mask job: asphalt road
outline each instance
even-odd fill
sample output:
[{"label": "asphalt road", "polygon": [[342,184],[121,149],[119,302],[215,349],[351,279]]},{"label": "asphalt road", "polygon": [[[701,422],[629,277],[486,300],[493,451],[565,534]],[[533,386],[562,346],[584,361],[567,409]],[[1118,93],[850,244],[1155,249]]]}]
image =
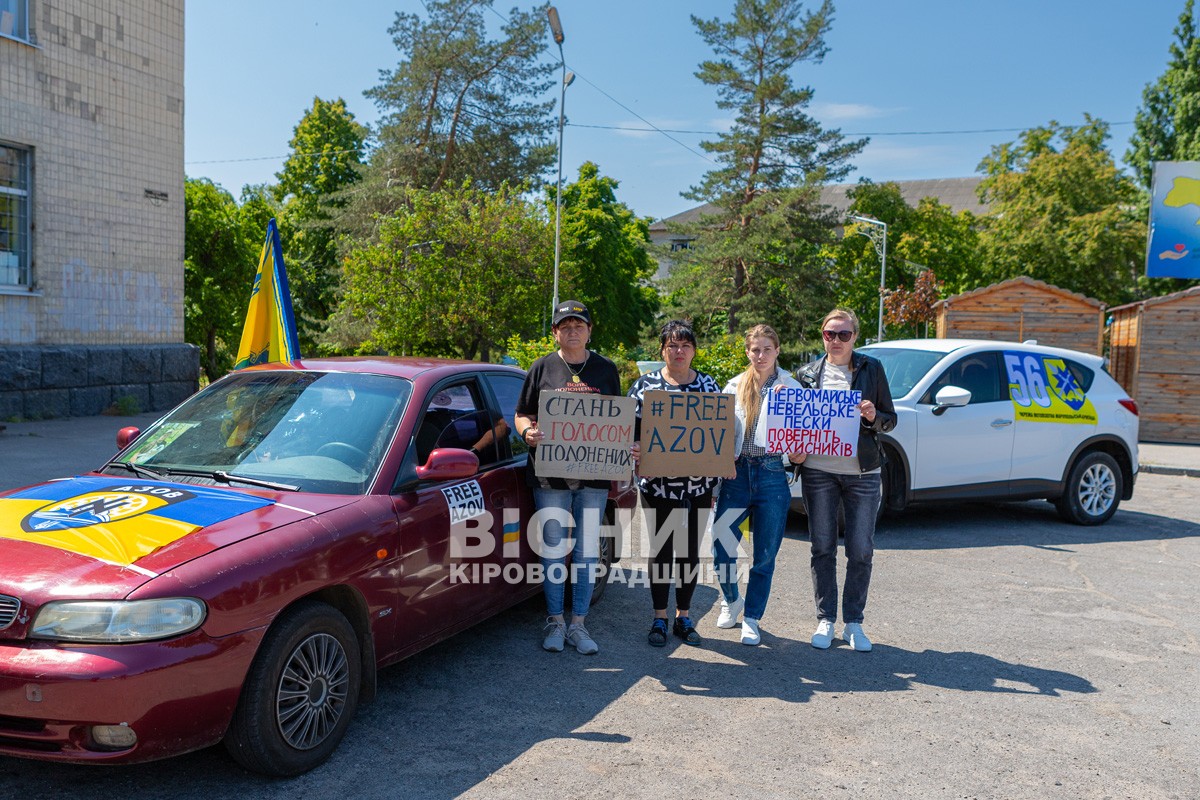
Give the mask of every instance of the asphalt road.
[{"label": "asphalt road", "polygon": [[539,649],[542,606],[533,600],[382,673],[378,701],[362,709],[338,752],[323,768],[291,781],[271,781],[246,774],[217,748],[139,767],[87,768],[0,758],[0,797],[28,799],[82,796],[197,799],[318,797],[368,798],[527,797],[599,795],[635,797],[1126,798],[1200,798],[1200,580],[1200,479],[1148,473],[1109,525],[1089,529],[1061,523],[1048,503],[976,504],[914,510],[886,523],[877,535],[876,567],[865,627],[877,646],[867,655],[841,644],[823,653],[807,645],[814,622],[805,538],[793,530],[783,544],[761,648],[742,647],[735,632],[715,629],[717,590],[702,585],[692,605],[706,646],[647,647],[648,589],[614,584],[588,620],[601,654],[545,653]]}]

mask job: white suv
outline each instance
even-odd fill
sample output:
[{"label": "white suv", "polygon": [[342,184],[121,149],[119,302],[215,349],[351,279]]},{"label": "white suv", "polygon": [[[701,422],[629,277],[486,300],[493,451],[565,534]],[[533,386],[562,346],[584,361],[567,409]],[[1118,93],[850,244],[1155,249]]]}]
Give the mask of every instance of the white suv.
[{"label": "white suv", "polygon": [[[1121,500],[1130,499],[1138,469],[1138,406],[1105,370],[1102,357],[1043,345],[979,340],[924,339],[888,341],[859,349],[883,362],[899,421],[893,431],[878,436],[886,459],[883,468],[883,510],[897,511],[914,502],[975,499],[1020,500],[1043,498],[1053,502],[1064,519],[1083,525],[1101,524],[1113,516]],[[802,510],[798,480],[793,485],[793,507]]]}]

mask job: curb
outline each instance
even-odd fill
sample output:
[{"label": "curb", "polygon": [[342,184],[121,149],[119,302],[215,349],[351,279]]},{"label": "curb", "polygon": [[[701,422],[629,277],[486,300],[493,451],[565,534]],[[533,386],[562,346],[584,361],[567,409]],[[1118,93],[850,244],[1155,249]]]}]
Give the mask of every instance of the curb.
[{"label": "curb", "polygon": [[1143,473],[1190,477],[1195,478],[1200,478],[1200,468],[1195,468],[1179,467],[1150,464],[1139,464],[1139,472]]}]

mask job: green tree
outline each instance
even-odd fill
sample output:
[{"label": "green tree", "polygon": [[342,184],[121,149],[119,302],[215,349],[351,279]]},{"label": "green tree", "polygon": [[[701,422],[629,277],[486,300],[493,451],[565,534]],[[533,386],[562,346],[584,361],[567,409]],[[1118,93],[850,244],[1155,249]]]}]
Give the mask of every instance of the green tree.
[{"label": "green tree", "polygon": [[423,355],[450,355],[487,360],[493,348],[515,334],[527,337],[537,330],[550,302],[553,232],[541,208],[522,199],[519,193],[503,185],[496,193],[464,185],[439,191],[408,189],[403,208],[380,220],[377,240],[360,242],[349,251],[345,264],[346,286],[345,300],[353,317],[364,322],[370,333],[364,349],[376,348],[395,353]]},{"label": "green tree", "polygon": [[781,321],[775,314],[821,304],[825,296],[820,246],[828,239],[833,220],[819,202],[819,185],[842,178],[851,170],[850,159],[862,149],[867,140],[846,141],[836,129],[825,129],[804,111],[814,97],[812,88],[794,86],[793,73],[802,63],[820,63],[827,51],[824,38],[832,22],[833,5],[827,0],[814,11],[805,12],[800,0],[737,0],[730,20],[692,18],[693,24],[717,57],[701,63],[696,75],[703,82],[718,89],[718,107],[735,115],[731,131],[701,145],[718,163],[685,196],[713,204],[717,211],[699,224],[695,251],[675,286],[674,297],[680,308],[703,312],[706,305],[710,320],[722,319],[728,331],[735,334],[743,324],[768,318],[783,329],[808,323],[808,316]]},{"label": "green tree", "polygon": [[206,178],[188,178],[185,185],[185,302],[185,340],[198,346],[202,352],[201,362],[208,380],[215,380],[227,372],[233,363],[249,298],[265,225],[259,232],[257,244],[241,208],[229,193]]},{"label": "green tree", "polygon": [[497,38],[488,38],[484,17],[493,0],[429,0],[423,4],[428,18],[398,12],[389,32],[401,58],[395,69],[380,71],[381,83],[365,93],[380,108],[379,147],[371,159],[379,178],[416,187],[436,189],[469,181],[475,186],[492,189],[536,180],[553,162],[555,150],[551,141],[553,100],[539,101],[549,87],[555,65],[542,59],[548,43],[544,7],[511,11]]},{"label": "green tree", "polygon": [[[596,164],[588,161],[580,167],[579,180],[564,187],[562,210],[562,249],[560,271],[560,296],[579,299],[587,305],[596,322],[592,339],[597,348],[608,348],[620,343],[631,347],[637,344],[643,327],[653,322],[659,303],[657,290],[648,284],[658,266],[647,251],[650,220],[636,217],[626,204],[616,201],[617,180],[601,175]],[[552,214],[555,200],[552,187],[547,201]]]},{"label": "green tree", "polygon": [[1134,130],[1125,159],[1134,170],[1141,187],[1150,188],[1154,161],[1183,161],[1200,159],[1200,45],[1193,10],[1193,0],[1187,0],[1174,32],[1176,38],[1169,47],[1170,58],[1165,72],[1153,83],[1145,85],[1143,102],[1135,117]]},{"label": "green tree", "polygon": [[318,97],[295,128],[290,142],[291,152],[277,176],[279,182],[273,189],[275,198],[284,205],[278,217],[302,352],[311,353],[316,349],[315,339],[336,307],[339,274],[334,218],[348,202],[343,190],[359,181],[368,132],[347,109],[344,100],[325,101]]},{"label": "green tree", "polygon": [[[1200,39],[1197,35],[1193,0],[1187,0],[1174,32],[1176,38],[1169,47],[1170,58],[1165,72],[1153,83],[1144,88],[1142,106],[1135,117],[1134,130],[1125,159],[1134,170],[1140,185],[1148,191],[1151,187],[1154,161],[1181,161],[1200,160]],[[1200,285],[1200,281],[1169,278],[1149,278],[1143,275],[1138,278],[1138,295],[1145,297],[1156,296],[1182,290],[1192,285]],[[1138,211],[1143,219],[1149,216],[1149,196],[1145,194]]]},{"label": "green tree", "polygon": [[[876,219],[888,224],[886,291],[906,293],[915,290],[917,280],[924,270],[933,270],[939,277],[944,276],[945,292],[951,294],[985,285],[988,281],[983,273],[977,217],[968,211],[956,212],[933,198],[923,198],[914,209],[904,200],[898,184],[891,182],[879,184],[864,180],[847,193],[851,202],[847,214]],[[873,337],[878,326],[880,257],[871,240],[858,231],[871,229],[848,219],[841,240],[826,250],[832,264],[836,305],[852,309],[860,316],[863,330]],[[899,333],[913,333],[912,327],[903,332],[887,327],[885,336],[895,339]]]},{"label": "green tree", "polygon": [[1085,115],[1085,124],[1076,127],[1051,124],[1023,132],[1017,141],[995,146],[978,167],[985,175],[979,187],[980,197],[991,205],[982,237],[985,271],[990,280],[996,281],[1024,275],[1113,304],[1132,300],[1137,276],[1142,268],[1147,231],[1145,222],[1136,211],[1138,191],[1132,180],[1118,170],[1106,145],[1108,124]]}]

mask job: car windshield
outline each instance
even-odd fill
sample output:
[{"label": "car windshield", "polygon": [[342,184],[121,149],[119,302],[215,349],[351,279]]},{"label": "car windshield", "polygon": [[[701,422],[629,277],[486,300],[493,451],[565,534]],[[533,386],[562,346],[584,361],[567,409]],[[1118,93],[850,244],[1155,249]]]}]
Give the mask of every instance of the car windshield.
[{"label": "car windshield", "polygon": [[[106,472],[134,471],[151,478],[151,471],[182,482],[239,484],[234,475],[279,484],[302,491],[338,494],[361,494],[366,491],[385,454],[413,387],[410,382],[401,378],[367,374],[287,370],[236,373],[206,388],[147,430]],[[189,475],[173,475],[172,471],[184,471]]]},{"label": "car windshield", "polygon": [[916,349],[908,349],[885,347],[865,347],[860,350],[874,357],[882,363],[888,382],[891,396],[895,399],[907,395],[920,380],[940,361],[950,355],[950,353]]}]

